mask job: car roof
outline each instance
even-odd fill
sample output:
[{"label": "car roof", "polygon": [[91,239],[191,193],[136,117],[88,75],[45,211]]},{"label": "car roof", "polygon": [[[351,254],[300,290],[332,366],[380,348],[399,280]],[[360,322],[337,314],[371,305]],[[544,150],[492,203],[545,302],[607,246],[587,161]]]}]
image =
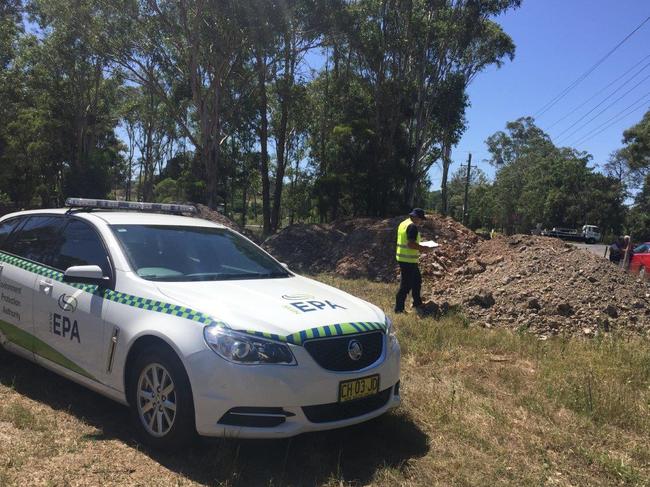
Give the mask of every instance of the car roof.
[{"label": "car roof", "polygon": [[[160,213],[131,211],[94,210],[92,211],[75,211],[74,215],[90,221],[97,221],[97,218],[110,225],[144,224],[150,225],[191,226],[195,226],[219,228],[226,228],[225,226],[211,221],[193,217]],[[18,216],[57,214],[61,215],[66,213],[70,209],[64,208],[58,208],[54,209],[50,209],[30,210],[17,212],[6,215],[2,219]]]}]

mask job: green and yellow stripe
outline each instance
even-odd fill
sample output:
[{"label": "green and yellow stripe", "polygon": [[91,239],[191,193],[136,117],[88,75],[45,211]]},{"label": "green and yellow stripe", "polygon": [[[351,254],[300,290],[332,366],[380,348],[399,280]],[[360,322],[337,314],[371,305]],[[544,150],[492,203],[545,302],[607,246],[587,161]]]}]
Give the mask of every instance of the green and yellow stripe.
[{"label": "green and yellow stripe", "polygon": [[[68,283],[69,285],[102,298],[131,307],[175,316],[205,325],[214,324],[226,325],[208,315],[187,307],[176,305],[103,288],[99,288],[95,285]],[[386,324],[379,322],[350,322],[314,327],[285,336],[244,329],[237,331],[269,339],[298,345],[302,345],[306,340],[334,336],[342,336],[377,331],[385,332]],[[0,261],[59,282],[63,282],[63,273],[55,269],[32,262],[0,251]]]},{"label": "green and yellow stripe", "polygon": [[301,345],[306,341],[312,339],[350,335],[378,331],[386,332],[386,324],[379,322],[350,322],[337,324],[320,326],[304,330],[285,336],[251,330],[241,330],[242,332],[253,335],[265,338],[297,345]]}]

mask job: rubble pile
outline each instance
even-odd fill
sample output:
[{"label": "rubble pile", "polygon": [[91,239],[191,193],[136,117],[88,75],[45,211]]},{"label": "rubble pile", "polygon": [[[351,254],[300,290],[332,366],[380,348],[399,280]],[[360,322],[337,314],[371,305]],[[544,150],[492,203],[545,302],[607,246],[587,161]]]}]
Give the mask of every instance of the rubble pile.
[{"label": "rubble pile", "polygon": [[[282,262],[286,262],[293,269],[300,272],[333,272],[344,277],[353,278],[364,277],[379,281],[395,281],[399,275],[395,257],[396,233],[397,228],[404,216],[387,219],[358,218],[337,221],[330,224],[292,225],[264,241],[263,247]],[[434,240],[440,244],[439,248],[422,256],[420,268],[425,279],[441,278],[464,261],[480,238],[476,234],[451,218],[434,215],[429,215],[425,224],[419,226],[422,240]]]},{"label": "rubble pile", "polygon": [[197,208],[198,212],[195,217],[211,221],[223,225],[248,237],[251,238],[252,236],[248,230],[244,229],[236,223],[217,211],[211,209],[207,206],[199,203],[193,205]]},{"label": "rubble pile", "polygon": [[459,307],[474,322],[486,327],[509,327],[520,330],[529,330],[542,337],[558,334],[593,336],[614,330],[650,334],[650,288],[633,275],[626,273],[603,258],[556,239],[534,236],[517,235],[509,237],[502,237],[478,243],[462,265],[441,279],[433,281],[433,300],[437,306],[448,308]]}]

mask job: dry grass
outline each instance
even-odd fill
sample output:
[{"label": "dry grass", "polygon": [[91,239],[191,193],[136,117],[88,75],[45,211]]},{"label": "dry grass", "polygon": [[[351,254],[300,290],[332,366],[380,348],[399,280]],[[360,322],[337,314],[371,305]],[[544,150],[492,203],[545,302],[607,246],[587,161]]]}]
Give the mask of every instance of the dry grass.
[{"label": "dry grass", "polygon": [[[436,321],[403,314],[394,321],[403,347],[402,409],[361,426],[281,441],[204,441],[183,455],[167,455],[141,449],[132,439],[126,409],[12,356],[0,356],[0,485],[365,485],[650,485],[650,348],[647,341],[615,337],[596,341],[557,339],[542,342],[524,334],[472,327],[459,315]],[[321,280],[332,283],[390,310],[395,286],[361,281],[347,281],[321,275]]]}]

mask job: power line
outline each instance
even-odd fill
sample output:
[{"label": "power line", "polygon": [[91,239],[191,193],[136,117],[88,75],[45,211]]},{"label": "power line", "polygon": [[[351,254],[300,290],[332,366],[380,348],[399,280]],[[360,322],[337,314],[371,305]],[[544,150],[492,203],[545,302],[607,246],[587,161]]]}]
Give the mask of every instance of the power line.
[{"label": "power line", "polygon": [[601,130],[589,137],[583,141],[579,142],[582,144],[586,143],[594,137],[595,137],[619,122],[641,109],[645,109],[647,107],[641,106],[635,108],[635,109],[624,115],[617,120],[616,120],[609,125],[605,127]]},{"label": "power line", "polygon": [[551,108],[586,78],[596,69],[621,46],[634,34],[650,20],[650,16],[649,16],[631,32],[604,56],[591,67],[557,95],[537,111],[534,115],[535,118],[541,117],[545,113]]},{"label": "power line", "polygon": [[578,140],[573,146],[580,145],[606,130],[628,116],[642,108],[646,107],[647,100],[644,99],[650,95],[650,91],[610,118],[609,119],[580,138]]},{"label": "power line", "polygon": [[647,102],[645,99],[650,95],[649,91],[640,98],[607,120],[606,121],[583,136],[574,144],[571,145],[575,146],[580,145],[594,137],[626,117],[640,109],[645,107]]},{"label": "power line", "polygon": [[[648,75],[618,98],[608,105],[585,123],[569,134],[560,139],[565,140],[571,137],[589,125],[589,124],[622,99],[644,82],[646,80],[650,78],[650,75]],[[565,130],[563,133],[567,131]]]},{"label": "power line", "polygon": [[[624,77],[634,69],[641,64],[647,59],[650,58],[650,54],[648,54],[634,65],[617,78],[609,83],[603,88],[576,107],[564,116],[556,121],[552,125],[548,126],[546,130],[547,132],[559,123],[563,121],[584,106],[590,101],[595,98],[617,82]],[[633,79],[638,73],[631,78]],[[643,69],[648,66],[647,64]]]},{"label": "power line", "polygon": [[[650,63],[648,63],[631,77],[609,94],[606,97],[584,114],[572,124],[557,135],[554,139],[561,139],[563,135],[585,118],[609,99],[619,91],[626,85],[635,78],[649,66],[650,66]],[[630,91],[626,92],[626,94],[632,90],[640,84],[636,84]],[[649,78],[647,76],[644,80]],[[644,82],[642,80],[640,83]]]}]

